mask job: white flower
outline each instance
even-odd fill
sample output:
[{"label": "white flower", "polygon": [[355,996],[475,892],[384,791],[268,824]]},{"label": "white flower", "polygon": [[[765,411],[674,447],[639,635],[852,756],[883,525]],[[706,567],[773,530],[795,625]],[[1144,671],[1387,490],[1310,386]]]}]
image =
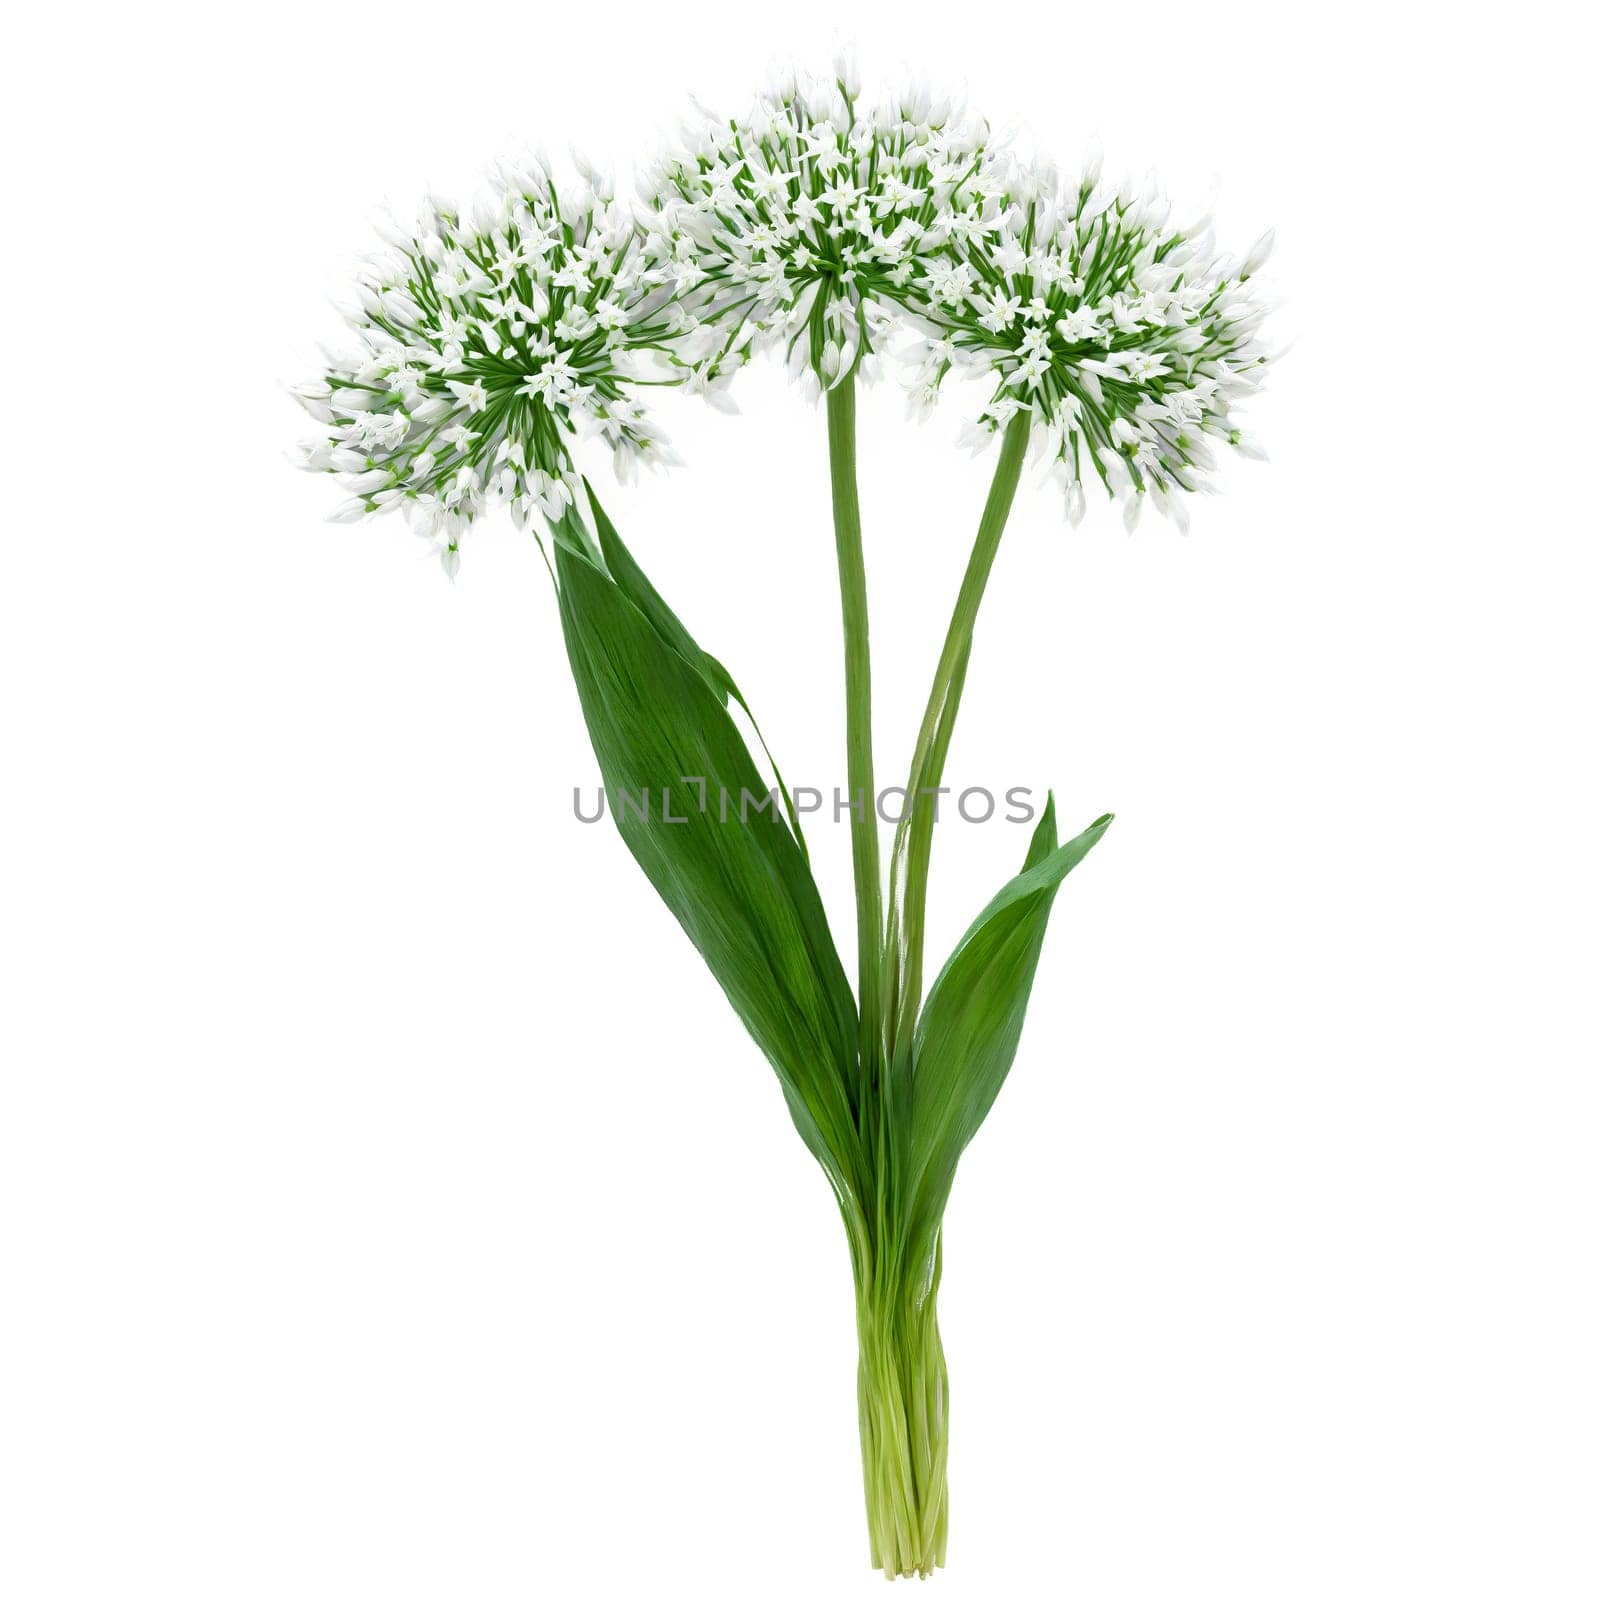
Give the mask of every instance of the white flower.
[{"label": "white flower", "polygon": [[466,407],[469,414],[482,412],[486,409],[488,401],[487,391],[481,382],[463,383],[447,379],[447,387]]}]

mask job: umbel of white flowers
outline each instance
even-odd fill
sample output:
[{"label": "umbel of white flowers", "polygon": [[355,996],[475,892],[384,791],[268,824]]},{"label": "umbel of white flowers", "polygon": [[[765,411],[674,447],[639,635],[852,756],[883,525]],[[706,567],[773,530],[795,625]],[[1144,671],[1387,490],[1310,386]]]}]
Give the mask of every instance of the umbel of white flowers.
[{"label": "umbel of white flowers", "polygon": [[536,512],[557,521],[575,496],[574,434],[582,429],[610,444],[619,474],[674,459],[629,389],[636,352],[662,348],[680,332],[681,314],[643,266],[643,231],[592,172],[560,194],[542,164],[502,168],[494,187],[464,216],[444,201],[431,200],[410,229],[388,222],[380,230],[390,250],[371,259],[358,284],[359,304],[346,314],[361,343],[356,353],[332,359],[323,377],[296,390],[299,400],[329,431],[301,446],[306,468],[335,471],[352,495],[333,517],[352,522],[372,513],[401,507],[415,531],[437,543],[447,573],[457,571],[461,535],[489,501],[505,501],[520,527]]},{"label": "umbel of white flowers", "polygon": [[352,495],[334,516],[347,521],[399,506],[455,573],[461,535],[491,500],[506,500],[519,524],[560,518],[576,492],[575,434],[597,434],[610,445],[619,475],[675,459],[647,417],[635,384],[674,382],[730,410],[729,383],[750,356],[776,347],[811,394],[873,369],[890,345],[906,365],[913,411],[927,413],[950,375],[989,377],[994,391],[966,441],[983,446],[1023,410],[1031,416],[1031,451],[1062,484],[1067,518],[1076,526],[1095,487],[1119,502],[1130,530],[1147,500],[1186,529],[1186,495],[1207,487],[1221,448],[1262,458],[1233,409],[1260,386],[1272,357],[1259,336],[1267,309],[1254,281],[1272,246],[1270,231],[1240,260],[1217,254],[1209,218],[1174,227],[1159,193],[1106,182],[1096,155],[1070,177],[994,143],[984,122],[917,89],[864,108],[849,70],[827,82],[788,79],[736,118],[705,117],[682,145],[648,169],[637,206],[623,206],[592,171],[560,195],[543,165],[504,169],[469,218],[431,201],[413,229],[386,226],[387,253],[370,261],[350,317],[361,346],[296,393],[327,431],[302,447],[307,468],[337,472]]},{"label": "umbel of white flowers", "polygon": [[918,263],[902,304],[909,321],[921,331],[911,348],[913,406],[930,409],[950,372],[993,373],[995,391],[966,441],[983,445],[1020,411],[1032,414],[1032,452],[1049,463],[1066,491],[1066,515],[1075,526],[1085,513],[1087,482],[1121,498],[1131,531],[1147,498],[1187,531],[1183,494],[1202,488],[1217,459],[1207,435],[1252,456],[1263,452],[1233,421],[1232,405],[1258,390],[1269,360],[1255,336],[1267,311],[1249,284],[1272,248],[1269,231],[1240,263],[1216,256],[1207,218],[1182,228],[1167,227],[1168,203],[1151,189],[1139,194],[1102,184],[1097,157],[1065,184],[1048,168],[1009,164],[991,227],[953,239],[950,250]]},{"label": "umbel of white flowers", "polygon": [[792,80],[761,95],[747,115],[727,120],[709,117],[680,150],[660,160],[641,183],[651,257],[660,261],[697,327],[678,353],[691,370],[693,386],[712,392],[730,377],[748,351],[781,346],[795,376],[812,395],[856,372],[875,352],[875,336],[889,333],[921,263],[981,229],[997,194],[986,125],[915,91],[863,112],[847,77],[827,85]]}]

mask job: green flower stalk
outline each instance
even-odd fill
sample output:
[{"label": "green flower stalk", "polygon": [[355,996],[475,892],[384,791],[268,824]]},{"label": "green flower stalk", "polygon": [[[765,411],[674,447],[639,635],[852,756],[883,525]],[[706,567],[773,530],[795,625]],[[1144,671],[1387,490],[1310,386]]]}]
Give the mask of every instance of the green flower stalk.
[{"label": "green flower stalk", "polygon": [[863,1064],[874,1060],[878,1052],[883,1018],[883,909],[873,753],[869,614],[856,468],[855,377],[847,374],[826,392],[832,505],[841,596],[845,665],[847,776],[857,908],[858,984]]},{"label": "green flower stalk", "polygon": [[[612,806],[623,840],[701,954],[778,1078],[792,1121],[832,1187],[851,1253],[858,1338],[858,1413],[871,1559],[888,1576],[929,1575],[947,1556],[950,1389],[937,1318],[943,1219],[957,1165],[1011,1070],[1056,891],[1110,825],[1109,814],[1062,843],[1048,802],[1017,873],[982,909],[929,984],[923,979],[930,868],[941,785],[996,557],[1029,459],[1060,482],[1074,527],[1096,488],[1120,506],[1130,532],[1147,501],[1186,530],[1185,499],[1206,485],[1221,450],[1263,454],[1233,415],[1267,368],[1255,282],[1270,234],[1238,262],[1216,255],[1207,221],[1172,229],[1161,196],[1103,183],[1096,157],[1071,179],[991,143],[986,124],[915,89],[866,108],[848,66],[828,82],[786,81],[737,118],[711,118],[647,173],[638,207],[621,207],[594,173],[560,193],[543,166],[509,168],[468,217],[433,201],[413,229],[390,227],[350,315],[360,346],[297,393],[325,430],[303,448],[304,465],[340,476],[350,495],[339,521],[400,508],[455,575],[463,531],[497,499],[538,538],[550,569],[574,680],[608,791],[656,797],[649,807]],[[724,665],[704,651],[644,574],[576,465],[582,437],[599,436],[620,470],[673,460],[639,397],[644,388],[675,383],[730,411],[730,385],[746,361],[773,348],[824,408],[844,653],[846,773],[856,905],[856,986],[846,979],[812,874],[798,811],[759,735],[751,750],[731,712],[751,711]],[[876,803],[867,566],[857,481],[856,393],[889,359],[903,363],[914,412],[927,414],[952,376],[988,379],[992,389],[965,442],[999,450],[935,669],[885,870]],[[764,794],[782,802],[734,814],[708,797]]]}]

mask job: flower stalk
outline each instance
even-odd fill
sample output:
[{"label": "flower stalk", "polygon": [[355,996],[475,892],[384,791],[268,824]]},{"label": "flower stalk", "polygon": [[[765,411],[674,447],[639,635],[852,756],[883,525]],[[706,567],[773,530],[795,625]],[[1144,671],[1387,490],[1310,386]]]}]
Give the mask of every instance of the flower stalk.
[{"label": "flower stalk", "polygon": [[846,717],[846,773],[849,792],[852,857],[857,915],[858,990],[863,1082],[881,1049],[883,958],[883,897],[876,806],[872,725],[872,688],[867,590],[856,469],[856,404],[854,375],[846,375],[827,392],[826,405],[831,494],[843,625]]},{"label": "flower stalk", "polygon": [[1027,415],[1019,412],[1005,424],[999,458],[950,620],[918,734],[906,787],[907,799],[896,829],[892,851],[889,921],[886,946],[891,1057],[895,1059],[910,1041],[921,999],[927,891],[939,787],[963,691],[976,621],[1018,486],[1031,432]]},{"label": "flower stalk", "polygon": [[888,1027],[880,1071],[864,1075],[864,1122],[881,1130],[872,1147],[878,1196],[876,1253],[864,1274],[858,1262],[859,1419],[872,1564],[890,1576],[927,1576],[945,1561],[949,1505],[947,1477],[949,1385],[935,1307],[942,1264],[942,1238],[935,1230],[931,1271],[915,1249],[914,1217],[899,1208],[905,1188],[895,1167],[907,1159],[905,1110],[913,1090],[912,1042],[920,1002],[928,877],[939,787],[963,691],[977,618],[1016,492],[1029,438],[1027,418],[1013,418],[1007,423],[996,468],[936,668],[907,781],[907,801],[894,838],[883,978]]}]

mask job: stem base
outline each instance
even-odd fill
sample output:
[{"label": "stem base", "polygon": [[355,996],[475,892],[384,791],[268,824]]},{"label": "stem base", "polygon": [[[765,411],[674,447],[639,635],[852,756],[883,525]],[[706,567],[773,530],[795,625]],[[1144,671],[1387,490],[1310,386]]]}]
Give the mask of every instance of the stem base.
[{"label": "stem base", "polygon": [[948,1377],[936,1317],[935,1297],[931,1289],[919,1305],[906,1295],[858,1297],[857,1317],[860,1354],[858,1389],[863,1467],[872,1562],[888,1576],[927,1576],[944,1563],[947,1534]]}]

